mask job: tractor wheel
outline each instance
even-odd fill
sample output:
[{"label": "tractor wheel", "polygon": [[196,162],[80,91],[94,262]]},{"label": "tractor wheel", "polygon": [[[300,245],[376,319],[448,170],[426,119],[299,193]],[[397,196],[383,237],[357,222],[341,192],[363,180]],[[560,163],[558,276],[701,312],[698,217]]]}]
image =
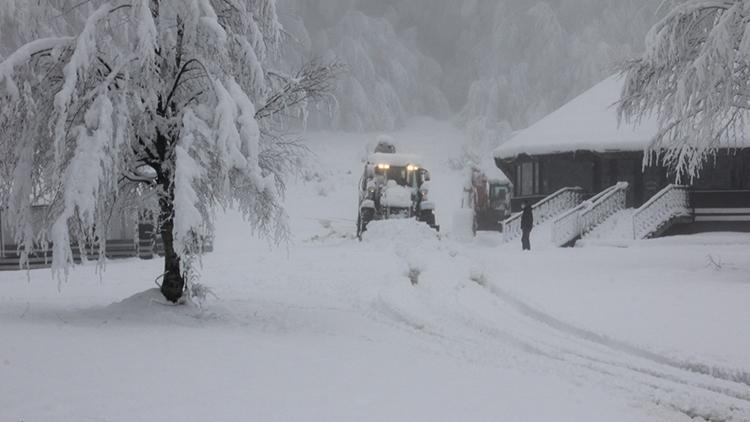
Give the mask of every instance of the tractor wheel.
[{"label": "tractor wheel", "polygon": [[431,227],[435,228],[435,217],[434,213],[432,210],[425,212],[424,211],[421,215],[419,220],[426,223],[427,224]]},{"label": "tractor wheel", "polygon": [[361,241],[362,237],[362,233],[366,231],[368,223],[374,218],[374,210],[366,208],[365,209],[361,209],[358,215],[357,226],[357,236]]}]

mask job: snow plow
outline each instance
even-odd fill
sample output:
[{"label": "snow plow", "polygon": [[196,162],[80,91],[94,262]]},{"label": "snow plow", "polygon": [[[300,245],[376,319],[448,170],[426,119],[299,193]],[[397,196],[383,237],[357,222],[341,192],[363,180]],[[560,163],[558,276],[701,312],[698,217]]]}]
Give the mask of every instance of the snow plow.
[{"label": "snow plow", "polygon": [[486,173],[477,167],[471,166],[470,173],[464,192],[463,208],[470,208],[473,212],[473,225],[472,230],[475,235],[477,231],[503,231],[503,221],[511,216],[511,204],[512,184],[506,177],[495,177],[489,178]]},{"label": "snow plow", "polygon": [[430,173],[422,167],[420,156],[396,153],[392,145],[388,147],[379,144],[374,153],[368,157],[359,187],[359,209],[357,221],[357,235],[361,240],[361,235],[367,228],[368,223],[375,220],[415,218],[435,229],[440,230],[435,220],[434,203],[428,199],[429,189]]}]

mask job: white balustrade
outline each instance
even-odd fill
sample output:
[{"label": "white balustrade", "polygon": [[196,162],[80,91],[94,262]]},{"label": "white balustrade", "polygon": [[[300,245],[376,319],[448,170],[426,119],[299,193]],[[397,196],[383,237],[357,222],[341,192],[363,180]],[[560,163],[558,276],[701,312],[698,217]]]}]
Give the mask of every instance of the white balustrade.
[{"label": "white balustrade", "polygon": [[588,233],[594,228],[616,213],[625,209],[627,194],[630,185],[626,182],[620,182],[581,204],[577,207],[562,215],[555,220],[552,232],[552,242],[558,246],[563,246]]},{"label": "white balustrade", "polygon": [[579,206],[568,211],[556,219],[552,228],[552,241],[557,246],[563,246],[578,237],[580,232],[580,218],[579,220],[580,211],[583,205],[579,205]]},{"label": "white balustrade", "polygon": [[647,238],[653,235],[676,218],[692,216],[692,210],[690,207],[689,188],[685,186],[673,185],[669,185],[636,211],[633,216],[633,223],[634,239],[638,240]]},{"label": "white balustrade", "polygon": [[[581,201],[583,197],[583,189],[576,187],[574,188],[565,188],[558,191],[539,202],[532,207],[532,211],[534,218],[534,225],[537,226],[566,211],[577,206]],[[521,223],[521,217],[522,213],[517,213],[503,222],[503,232],[504,240],[508,242],[520,237],[522,232]]]},{"label": "white balustrade", "polygon": [[620,182],[612,188],[607,194],[602,196],[587,209],[582,211],[580,218],[581,218],[580,234],[583,236],[587,234],[597,226],[605,221],[610,217],[626,208],[627,194],[629,187],[628,182]]}]

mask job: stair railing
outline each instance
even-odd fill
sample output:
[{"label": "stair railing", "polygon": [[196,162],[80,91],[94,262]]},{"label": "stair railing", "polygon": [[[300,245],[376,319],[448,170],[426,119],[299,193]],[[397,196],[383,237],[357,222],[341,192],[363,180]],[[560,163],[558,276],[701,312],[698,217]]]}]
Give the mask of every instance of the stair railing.
[{"label": "stair railing", "polygon": [[628,182],[621,182],[605,190],[576,207],[561,215],[555,220],[552,231],[552,242],[556,245],[562,247],[589,232],[595,227],[617,212],[625,208],[627,193],[629,186]]},{"label": "stair railing", "polygon": [[671,184],[654,196],[634,213],[633,218],[633,236],[635,240],[645,239],[651,236],[673,220],[680,217],[688,217],[692,216],[692,209],[690,208],[689,187]]},{"label": "stair railing", "polygon": [[[579,187],[567,187],[556,192],[532,206],[532,211],[534,218],[534,226],[539,225],[570,209],[575,207],[580,204],[583,198],[583,189]],[[521,223],[521,219],[522,213],[517,213],[512,216],[503,222],[503,236],[505,241],[508,242],[520,237],[522,232]]]},{"label": "stair railing", "polygon": [[588,208],[581,213],[581,236],[585,236],[589,232],[615,214],[626,209],[627,197],[629,186],[628,182],[620,182],[611,188],[609,192],[601,197]]}]

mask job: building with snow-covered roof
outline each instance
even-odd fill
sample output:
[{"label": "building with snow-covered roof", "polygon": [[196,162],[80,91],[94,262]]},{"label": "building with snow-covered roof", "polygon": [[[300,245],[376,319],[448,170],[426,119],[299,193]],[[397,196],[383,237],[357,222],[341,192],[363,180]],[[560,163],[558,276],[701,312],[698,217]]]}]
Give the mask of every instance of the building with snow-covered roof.
[{"label": "building with snow-covered roof", "polygon": [[[657,119],[643,119],[638,126],[618,121],[616,109],[624,81],[615,75],[603,81],[528,128],[519,132],[495,151],[495,163],[510,177],[515,187],[514,209],[518,209],[522,200],[533,204],[566,187],[580,187],[583,197],[591,197],[621,182],[628,182],[626,202],[631,207],[640,207],[675,181],[672,173],[662,166],[643,167],[644,150],[650,145],[658,130]],[[714,159],[704,167],[701,176],[690,183],[691,208],[702,211],[696,219],[723,221],[750,220],[750,141],[719,150]]]}]

